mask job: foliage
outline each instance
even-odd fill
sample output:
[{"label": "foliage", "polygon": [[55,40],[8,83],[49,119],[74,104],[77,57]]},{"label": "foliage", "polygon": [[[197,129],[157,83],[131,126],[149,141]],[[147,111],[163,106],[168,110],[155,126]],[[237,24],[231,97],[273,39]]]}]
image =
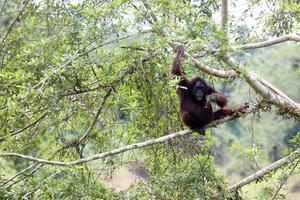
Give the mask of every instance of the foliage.
[{"label": "foliage", "polygon": [[192,199],[196,198],[205,199],[224,199],[227,195],[224,188],[224,184],[222,181],[222,177],[215,175],[215,169],[213,166],[213,164],[208,156],[200,156],[198,155],[191,158],[184,160],[182,164],[173,166],[168,168],[161,176],[156,176],[152,179],[146,185],[145,183],[141,184],[132,191],[131,192],[130,198],[135,199]]},{"label": "foliage", "polygon": [[[0,188],[0,195],[2,199],[22,199],[20,198],[29,199],[35,198],[42,199],[106,199],[108,200],[119,199],[122,197],[111,190],[106,188],[100,183],[91,176],[90,172],[84,172],[83,169],[78,168],[76,171],[72,170],[56,170],[40,173],[37,179],[32,176],[27,176],[27,181],[22,186],[14,187],[9,187],[5,189]],[[79,170],[80,176],[78,173]]]},{"label": "foliage", "polygon": [[298,25],[299,25],[300,19],[299,14],[300,16],[300,10],[299,1],[297,0],[292,0],[290,1],[279,1],[275,3],[274,8],[275,6],[275,10],[273,13],[271,18],[267,20],[268,25],[269,23],[270,30],[272,33],[278,36],[284,33],[288,33],[292,32],[293,29],[297,29]]},{"label": "foliage", "polygon": [[[226,185],[222,177],[217,174],[212,158],[209,154],[209,149],[213,143],[212,138],[206,136],[205,140],[190,146],[191,149],[185,149],[189,152],[194,151],[196,154],[182,158],[178,161],[173,159],[173,161],[165,162],[159,170],[157,170],[152,175],[148,183],[141,182],[132,189],[129,190],[129,195],[130,199],[193,199],[197,198],[202,199],[222,199],[229,198],[228,192],[224,186]],[[169,155],[165,155],[160,159],[166,159]],[[184,151],[185,155],[188,152]],[[204,145],[209,144],[211,145]]]},{"label": "foliage", "polygon": [[[299,63],[296,45],[283,45],[279,48],[242,53],[234,52],[234,48],[227,48],[234,40],[244,43],[299,30],[299,1],[279,2],[275,13],[264,15],[260,20],[266,20],[266,31],[258,37],[251,35],[244,35],[239,31],[251,29],[245,26],[237,31],[237,26],[231,27],[227,38],[216,22],[216,13],[220,12],[220,2],[216,0],[196,1],[164,1],[160,0],[148,1],[117,0],[103,1],[96,0],[72,1],[45,0],[24,2],[14,1],[0,1],[0,23],[1,27],[0,50],[0,152],[15,152],[51,160],[71,161],[130,144],[162,136],[185,128],[179,119],[176,86],[177,80],[170,75],[174,44],[184,44],[187,51],[197,57],[201,63],[226,70],[230,68],[214,55],[213,49],[221,47],[221,52],[237,53],[237,58],[254,67],[249,69],[267,76],[290,95],[295,98],[299,97],[299,89],[297,79]],[[241,160],[247,166],[253,166],[253,161],[267,163],[266,153],[271,148],[267,139],[271,139],[274,144],[283,140],[283,135],[277,136],[274,132],[286,132],[290,128],[295,126],[291,135],[298,131],[293,120],[283,120],[273,113],[260,118],[254,128],[258,137],[253,139],[254,131],[248,131],[253,124],[253,119],[247,118],[208,131],[208,138],[200,142],[197,135],[192,135],[124,154],[74,167],[64,168],[38,164],[16,158],[0,158],[0,196],[7,199],[30,198],[35,199],[121,199],[128,195],[134,199],[191,199],[195,198],[218,199],[229,198],[226,190],[227,184],[220,172],[235,171],[235,176],[244,175],[250,168],[245,169],[232,158],[245,154],[249,155]],[[150,175],[149,179],[130,188],[124,192],[116,192],[103,184],[102,175],[123,167],[130,162],[139,163]],[[215,87],[231,95],[233,104],[237,105],[242,101],[254,101],[257,97],[248,87],[241,88],[241,79],[223,81],[196,70],[190,59],[185,59],[185,71],[188,77],[199,75],[214,83]],[[274,76],[274,66],[284,65],[288,67],[278,69],[278,75]],[[30,166],[31,167],[6,183],[4,182]],[[221,166],[223,170],[217,170],[218,164],[227,162],[227,167]],[[223,153],[229,146],[234,154]],[[216,145],[210,133],[214,134],[217,139]],[[255,146],[253,141],[264,141]],[[292,84],[298,89],[289,90]],[[256,5],[262,1],[251,1]],[[24,5],[24,12],[19,12]],[[289,54],[288,49],[295,49]]]}]

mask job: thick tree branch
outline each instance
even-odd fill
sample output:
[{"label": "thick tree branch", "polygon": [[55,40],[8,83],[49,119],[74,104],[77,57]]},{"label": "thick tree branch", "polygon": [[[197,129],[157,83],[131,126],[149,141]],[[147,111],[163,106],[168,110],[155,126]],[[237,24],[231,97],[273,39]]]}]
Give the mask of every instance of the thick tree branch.
[{"label": "thick tree branch", "polygon": [[89,157],[84,158],[69,162],[55,161],[42,159],[16,153],[6,153],[0,154],[0,157],[4,157],[13,156],[38,163],[42,163],[50,165],[67,166],[72,166],[84,163],[103,158],[108,157],[125,152],[130,150],[142,148],[155,144],[161,143],[170,140],[170,139],[185,135],[191,132],[190,130],[186,130],[182,131],[171,134],[158,138],[139,143],[137,143],[123,147],[115,149],[114,150],[98,154],[93,155]]},{"label": "thick tree branch", "polygon": [[236,48],[238,49],[244,50],[249,49],[253,49],[266,47],[281,43],[288,41],[293,41],[300,42],[300,37],[299,35],[291,34],[292,35],[288,35],[280,37],[266,41],[262,42],[248,44],[242,45],[239,47]]},{"label": "thick tree branch", "polygon": [[[296,103],[285,94],[277,88],[256,74],[252,72],[243,71],[243,76],[250,86],[259,94],[268,101],[272,103],[277,106],[280,110],[284,111],[284,113],[288,113],[295,117],[296,119],[300,119],[300,104]],[[227,58],[223,58],[223,61],[234,67],[234,69],[235,69],[240,71],[241,67],[240,63],[233,58],[231,57],[225,57]]]},{"label": "thick tree branch", "polygon": [[[16,153],[4,153],[0,154],[0,157],[8,157],[12,156],[21,158],[27,160],[32,161],[37,163],[41,163],[50,165],[65,166],[72,166],[77,165],[99,159],[112,156],[131,150],[143,148],[156,144],[163,143],[168,141],[174,138],[183,136],[188,134],[192,132],[192,131],[188,129],[186,130],[185,130],[166,135],[155,139],[151,139],[147,141],[133,144],[115,149],[110,151],[98,154],[93,155],[89,157],[84,158],[69,162],[55,161],[51,160],[47,160],[34,157]],[[256,111],[264,107],[260,103],[256,105],[255,105],[246,112],[245,113],[241,113],[218,120],[215,121],[209,124],[204,128],[207,128],[214,127],[225,122],[232,120],[236,118],[244,116],[248,114]]]},{"label": "thick tree branch", "polygon": [[244,186],[250,183],[259,179],[273,171],[285,165],[291,163],[294,159],[299,157],[300,153],[300,149],[297,149],[297,150],[293,152],[289,155],[284,157],[277,161],[267,166],[256,172],[236,183],[228,188],[231,191],[235,191]]},{"label": "thick tree branch", "polygon": [[[240,73],[238,70],[227,70],[229,71],[222,70],[207,66],[199,62],[194,56],[190,54],[186,51],[184,52],[184,56],[188,57],[197,68],[205,73],[206,73],[213,76],[221,78],[229,79],[237,77],[241,74]],[[174,50],[179,46],[183,45],[184,44],[180,44],[173,42],[169,42],[169,44]]]},{"label": "thick tree branch", "polygon": [[232,70],[229,71],[221,70],[215,68],[209,67],[200,63],[197,59],[190,55],[189,53],[185,52],[185,56],[189,57],[194,64],[195,64],[197,68],[206,73],[210,75],[215,76],[220,78],[224,78],[228,79],[238,77],[239,75],[236,71]]}]

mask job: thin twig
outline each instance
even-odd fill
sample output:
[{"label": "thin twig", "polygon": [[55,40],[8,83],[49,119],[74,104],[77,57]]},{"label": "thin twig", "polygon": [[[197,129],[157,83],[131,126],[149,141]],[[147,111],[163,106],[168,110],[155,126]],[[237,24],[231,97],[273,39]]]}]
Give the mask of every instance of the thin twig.
[{"label": "thin twig", "polygon": [[[28,174],[26,175],[32,175],[33,174],[39,169],[43,166],[44,166],[44,164],[38,163],[37,162],[38,166],[37,164],[36,166],[32,171],[28,172]],[[8,188],[9,188],[18,183],[22,181],[28,177],[28,176],[23,176],[23,177],[15,181],[7,186],[5,187]]]},{"label": "thin twig", "polygon": [[1,6],[0,17],[1,15],[4,10],[5,6],[7,2],[7,0],[5,0],[3,3],[2,8]]},{"label": "thin twig", "polygon": [[2,48],[5,40],[12,30],[13,27],[16,23],[17,21],[18,23],[19,19],[25,8],[29,2],[31,0],[28,0],[23,3],[24,4],[22,8],[15,18],[12,23],[9,27],[6,33],[2,39],[1,43],[0,44],[0,49]]},{"label": "thin twig", "polygon": [[3,142],[4,141],[9,137],[17,135],[20,133],[33,126],[42,120],[48,113],[49,112],[46,112],[44,113],[33,122],[22,128],[18,130],[17,130],[10,134],[2,137],[0,137],[0,142]]},{"label": "thin twig", "polygon": [[22,170],[12,177],[8,179],[2,183],[1,182],[0,187],[1,187],[5,185],[10,182],[17,177],[30,170],[38,165],[40,165],[40,163],[35,163],[37,164],[34,164]]}]

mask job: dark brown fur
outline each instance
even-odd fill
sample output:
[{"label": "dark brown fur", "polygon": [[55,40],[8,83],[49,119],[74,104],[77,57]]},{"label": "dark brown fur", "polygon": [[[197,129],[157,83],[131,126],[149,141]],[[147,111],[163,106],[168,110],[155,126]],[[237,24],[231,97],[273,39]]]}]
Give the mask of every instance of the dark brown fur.
[{"label": "dark brown fur", "polygon": [[[180,99],[180,111],[181,117],[184,123],[193,130],[203,135],[205,134],[204,127],[208,124],[215,120],[231,115],[238,112],[244,112],[248,105],[249,104],[245,104],[236,109],[232,109],[224,108],[227,103],[227,98],[223,94],[218,92],[203,79],[200,77],[196,77],[190,80],[187,79],[182,68],[182,58],[184,54],[184,48],[180,47],[176,49],[177,54],[173,63],[172,70],[172,74],[176,75],[181,77],[177,91]],[[196,83],[204,87],[199,92],[204,95],[200,100],[196,98],[195,92],[195,87]],[[213,113],[212,104],[207,99],[208,94],[212,98],[220,108],[220,109]]]}]

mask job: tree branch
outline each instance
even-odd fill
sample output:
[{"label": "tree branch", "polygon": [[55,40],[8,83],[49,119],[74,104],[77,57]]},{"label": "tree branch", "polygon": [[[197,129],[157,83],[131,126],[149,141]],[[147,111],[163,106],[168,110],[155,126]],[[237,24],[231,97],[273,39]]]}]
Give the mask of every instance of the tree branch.
[{"label": "tree branch", "polygon": [[185,56],[189,57],[194,64],[195,64],[197,68],[206,73],[210,75],[215,76],[220,78],[224,78],[228,79],[238,77],[239,75],[239,73],[238,73],[233,70],[225,71],[226,70],[221,70],[211,67],[209,67],[200,63],[197,59],[190,55],[189,53],[185,52]]},{"label": "tree branch", "polygon": [[225,35],[226,36],[227,36],[228,24],[228,0],[222,0],[221,5],[221,26],[223,31]]},{"label": "tree branch", "polygon": [[93,120],[83,136],[79,139],[79,143],[80,143],[86,140],[90,134],[97,121],[105,103],[106,103],[106,101],[110,95],[113,89],[111,88],[109,88],[102,100],[102,102],[100,103],[98,108],[97,111],[96,115],[95,115]]},{"label": "tree branch", "polygon": [[0,154],[0,157],[4,157],[13,156],[21,158],[27,160],[39,163],[42,163],[50,165],[67,166],[72,166],[84,163],[103,158],[108,157],[125,152],[130,150],[142,148],[155,144],[161,143],[170,140],[170,139],[185,135],[191,132],[191,130],[185,130],[183,131],[182,131],[171,134],[158,138],[139,143],[132,144],[124,147],[119,148],[106,152],[98,154],[93,155],[89,157],[84,158],[69,162],[46,160],[16,153],[6,153]]},{"label": "tree branch", "polygon": [[[231,70],[227,71],[218,69],[211,67],[205,65],[200,63],[194,56],[190,54],[186,51],[184,51],[184,56],[188,57],[197,68],[205,73],[209,74],[210,75],[221,78],[229,79],[237,77],[240,75],[240,72],[233,70]],[[173,42],[169,42],[169,44],[174,50],[179,46],[184,45],[182,44]]]},{"label": "tree branch", "polygon": [[293,41],[300,42],[300,37],[299,35],[291,34],[292,35],[288,35],[280,37],[266,41],[255,43],[248,44],[242,45],[239,47],[236,48],[238,49],[244,50],[249,49],[253,49],[266,47],[281,43],[288,41]]},{"label": "tree branch", "polygon": [[[245,71],[244,73],[243,71],[243,76],[250,86],[259,94],[268,101],[277,106],[278,108],[286,113],[288,113],[295,117],[296,119],[300,119],[300,104],[296,103],[285,94],[277,88],[259,76],[253,72],[249,72]],[[232,66],[236,69],[240,71],[241,67],[240,63],[233,58],[231,57],[225,57],[224,56],[223,61]]]},{"label": "tree branch", "polygon": [[291,163],[294,159],[299,157],[300,153],[300,149],[297,149],[289,155],[284,157],[277,161],[269,165],[254,173],[238,182],[228,188],[231,192],[235,191],[244,186],[254,181],[259,179],[273,171],[285,165]]},{"label": "tree branch", "polygon": [[[42,159],[34,157],[16,153],[4,153],[0,154],[0,157],[8,157],[12,156],[21,158],[27,160],[32,161],[37,163],[41,163],[50,165],[65,166],[72,166],[77,165],[99,159],[112,156],[131,150],[138,149],[157,144],[166,142],[174,138],[183,136],[188,134],[192,132],[192,131],[188,129],[186,130],[185,130],[166,135],[155,139],[151,139],[147,141],[133,144],[122,147],[106,152],[98,154],[93,155],[88,157],[68,162],[57,161],[49,160]],[[248,111],[244,113],[240,113],[218,120],[217,120],[209,124],[204,128],[207,128],[214,127],[225,122],[232,120],[236,118],[241,117],[256,111],[262,108],[262,104],[258,103],[248,110]]]}]

